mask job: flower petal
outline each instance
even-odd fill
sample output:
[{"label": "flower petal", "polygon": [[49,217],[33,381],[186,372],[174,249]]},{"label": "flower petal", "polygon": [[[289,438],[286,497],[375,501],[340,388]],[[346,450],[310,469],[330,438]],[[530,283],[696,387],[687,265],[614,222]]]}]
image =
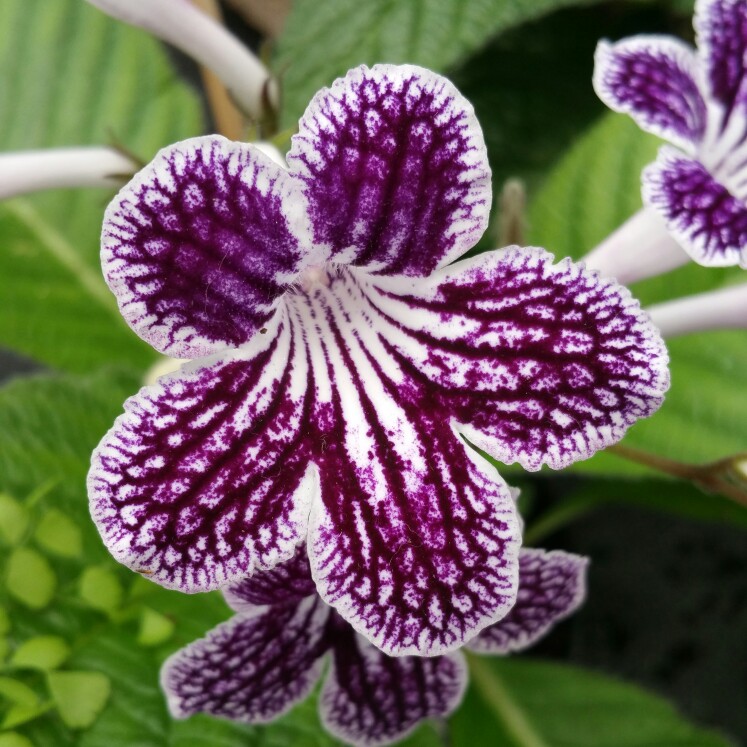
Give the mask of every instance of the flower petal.
[{"label": "flower petal", "polygon": [[355,264],[383,274],[427,275],[435,268],[453,261],[476,243],[486,228],[491,204],[490,172],[484,140],[472,106],[459,93],[450,81],[428,70],[414,66],[377,65],[372,68],[358,67],[315,96],[302,118],[288,157],[289,168],[302,179],[309,202],[316,241],[329,247],[333,261]]},{"label": "flower petal", "polygon": [[189,365],[173,377],[165,377],[128,400],[124,411],[94,453],[88,483],[91,510],[105,543],[116,559],[166,587],[192,592],[213,589],[292,557],[305,534],[310,502],[318,490],[317,477],[302,444],[307,405],[307,354],[295,343],[285,316],[278,314],[253,344],[218,361]]},{"label": "flower petal", "polygon": [[468,647],[476,652],[494,654],[507,654],[526,649],[538,641],[558,622],[573,613],[582,603],[586,594],[586,573],[588,559],[560,551],[547,551],[536,549],[522,549],[519,560],[519,588],[516,604],[502,620],[486,628],[468,643]]},{"label": "flower petal", "polygon": [[196,713],[205,713],[242,722],[257,723],[267,722],[281,715],[308,695],[320,676],[324,654],[327,650],[327,623],[330,611],[315,595],[297,604],[275,606],[256,616],[237,615],[210,631],[207,636],[176,652],[164,663],[161,673],[161,685],[166,694],[170,712],[175,718],[184,718]]},{"label": "flower petal", "polygon": [[690,47],[673,38],[654,36],[636,36],[613,44],[603,41],[599,43],[595,56],[594,88],[601,100],[613,110],[630,115],[642,129],[664,138],[692,152],[704,136],[706,125],[706,107],[696,81],[696,55]]},{"label": "flower petal", "polygon": [[187,140],[164,149],[119,194],[106,210],[102,236],[102,262],[106,280],[117,299],[123,316],[139,335],[161,352],[173,357],[194,358],[246,342],[270,317],[282,292],[304,266],[304,248],[310,241],[305,226],[305,204],[297,183],[268,157],[252,146],[231,142],[217,135]]},{"label": "flower petal", "polygon": [[466,686],[467,672],[463,656],[459,653],[427,658],[409,656],[394,658],[385,655],[361,636],[354,634],[348,627],[349,635],[345,631],[336,632],[333,663],[322,690],[320,705],[322,721],[327,730],[346,743],[369,746],[389,744],[402,738],[415,728],[422,719],[448,715],[460,704]]},{"label": "flower petal", "polygon": [[643,175],[643,200],[663,217],[670,232],[695,261],[704,266],[726,266],[738,264],[747,268],[747,207],[732,195],[726,187],[713,178],[703,164],[671,148],[660,149],[658,159],[645,169]]},{"label": "flower petal", "polygon": [[451,415],[465,438],[504,464],[517,462],[533,471],[545,464],[558,470],[619,440],[636,419],[650,415],[659,407],[669,384],[668,358],[662,338],[627,289],[566,259],[553,265],[553,257],[542,249],[509,247],[457,263],[418,283],[405,278],[374,279],[365,286],[376,328],[400,366],[410,366],[411,375],[429,381],[435,408],[443,419]]},{"label": "flower petal", "polygon": [[697,0],[694,19],[700,62],[703,68],[710,96],[723,107],[724,119],[721,123],[725,126],[726,120],[735,108],[740,109],[740,116],[744,117],[747,113],[745,106],[747,102],[747,70],[745,60],[747,56],[747,7],[742,0]]},{"label": "flower petal", "polygon": [[251,612],[258,606],[283,604],[299,601],[308,596],[316,594],[316,589],[310,571],[306,546],[304,542],[297,549],[293,558],[268,570],[245,577],[223,591],[228,605],[237,612]]}]

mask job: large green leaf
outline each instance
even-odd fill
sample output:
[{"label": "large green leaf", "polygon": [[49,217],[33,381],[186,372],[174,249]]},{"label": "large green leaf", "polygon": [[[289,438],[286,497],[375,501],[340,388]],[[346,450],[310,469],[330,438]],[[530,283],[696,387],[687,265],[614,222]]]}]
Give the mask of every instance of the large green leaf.
[{"label": "large green leaf", "polygon": [[696,728],[686,722],[670,704],[633,686],[581,669],[525,659],[494,659],[471,657],[472,683],[461,709],[451,721],[451,732],[455,745],[473,745],[485,743],[486,735],[490,735],[488,743],[508,747],[726,747],[729,743],[717,734]]},{"label": "large green leaf", "polygon": [[[642,132],[626,117],[610,113],[590,130],[560,162],[532,201],[529,218],[531,243],[546,247],[560,257],[568,255],[578,258],[590,250],[641,206],[640,173],[643,166],[653,160],[660,143],[657,139]],[[670,341],[672,386],[665,403],[657,414],[632,428],[624,443],[678,460],[689,462],[705,462],[747,449],[747,343],[745,332],[704,333]],[[633,285],[633,293],[646,304],[717,288],[743,279],[743,271],[736,269],[708,269],[691,263],[679,270]],[[602,454],[578,467],[610,474],[636,471],[618,457]]]},{"label": "large green leaf", "polygon": [[[81,0],[4,0],[0,5],[0,151],[71,145],[104,144],[114,137],[147,160],[163,145],[202,132],[201,113],[196,97],[175,76],[162,48],[144,33],[110,19]],[[98,259],[100,226],[104,208],[113,193],[104,189],[63,190],[13,200],[0,205],[0,276],[4,278],[0,313],[0,345],[14,348],[48,364],[83,373],[104,362],[145,364],[153,355],[125,326],[102,279]]]},{"label": "large green leaf", "polygon": [[372,64],[379,62],[417,64],[439,71],[452,67],[480,47],[493,35],[551,10],[569,5],[587,3],[593,0],[409,0],[405,2],[398,0],[324,0],[296,0],[279,42],[276,69],[282,71],[284,87],[284,118],[287,125],[293,125],[317,90],[327,85],[350,68],[363,63]]}]

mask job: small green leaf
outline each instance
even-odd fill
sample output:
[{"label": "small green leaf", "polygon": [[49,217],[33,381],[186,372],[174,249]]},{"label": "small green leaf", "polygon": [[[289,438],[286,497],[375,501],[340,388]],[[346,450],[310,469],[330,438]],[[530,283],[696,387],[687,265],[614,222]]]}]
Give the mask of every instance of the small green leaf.
[{"label": "small green leaf", "polygon": [[146,607],[142,611],[137,641],[141,646],[154,646],[162,644],[172,636],[174,632],[175,626],[174,621],[150,608]]},{"label": "small green leaf", "polygon": [[39,702],[39,698],[35,692],[27,685],[15,679],[8,677],[0,677],[0,697],[19,705],[32,706],[36,706]]},{"label": "small green leaf", "polygon": [[34,747],[34,745],[25,737],[15,732],[8,732],[6,733],[0,734],[0,747]]},{"label": "small green leaf", "polygon": [[0,637],[0,663],[4,662],[10,649],[10,645],[8,639],[5,637]]},{"label": "small green leaf", "polygon": [[3,720],[2,725],[2,729],[13,728],[19,726],[35,719],[47,712],[52,705],[48,703],[43,704],[39,703],[35,705],[15,704],[7,711]]},{"label": "small green leaf", "polygon": [[96,567],[86,569],[81,576],[79,584],[79,592],[82,599],[91,607],[102,612],[111,613],[116,611],[121,605],[124,594],[124,590],[117,576],[110,570]]},{"label": "small green leaf", "polygon": [[51,553],[68,558],[80,557],[82,550],[82,538],[81,531],[71,519],[58,509],[52,508],[44,516],[35,530],[34,537],[39,546]]},{"label": "small green leaf", "polygon": [[20,645],[11,658],[10,665],[15,668],[24,668],[48,671],[58,668],[70,655],[70,648],[62,638],[55,636],[40,636],[29,639]]},{"label": "small green leaf", "polygon": [[6,493],[0,493],[0,536],[8,543],[12,545],[18,545],[23,538],[28,528],[29,520],[28,512],[24,505]]},{"label": "small green leaf", "polygon": [[11,628],[11,621],[6,609],[4,607],[0,607],[0,635],[3,635],[9,632]]},{"label": "small green leaf", "polygon": [[8,561],[6,576],[6,583],[8,591],[12,596],[26,606],[36,610],[41,609],[48,605],[52,599],[55,591],[57,581],[56,576],[47,560],[36,551],[25,547],[14,549]]},{"label": "small green leaf", "polygon": [[111,691],[111,683],[109,677],[97,672],[69,672],[53,672],[48,675],[48,681],[50,692],[56,703],[60,716],[65,724],[71,728],[85,728],[91,725],[105,706]]}]

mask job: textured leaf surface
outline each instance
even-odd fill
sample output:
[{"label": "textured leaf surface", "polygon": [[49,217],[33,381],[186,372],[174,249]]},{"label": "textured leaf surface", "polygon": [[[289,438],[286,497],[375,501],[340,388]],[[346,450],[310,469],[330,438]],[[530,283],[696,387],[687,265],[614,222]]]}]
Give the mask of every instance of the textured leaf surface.
[{"label": "textured leaf surface", "polygon": [[[86,3],[70,0],[51,3],[8,0],[0,5],[0,55],[0,151],[71,145],[106,144],[113,136],[147,161],[160,146],[201,132],[200,110],[195,97],[175,76],[161,47],[146,35],[107,18]],[[103,281],[98,258],[102,214],[113,190],[61,190],[0,203],[0,276],[14,280],[3,285],[3,302],[0,308],[0,344],[17,349],[45,363],[83,372],[102,362],[146,363],[153,354],[126,328]]]},{"label": "textured leaf surface", "polygon": [[[590,130],[557,166],[533,200],[530,212],[530,240],[561,256],[581,257],[641,206],[640,175],[642,167],[653,160],[660,141],[644,133],[625,117],[609,114]],[[652,418],[633,426],[624,444],[658,453],[673,459],[689,462],[705,462],[747,449],[747,399],[743,395],[747,381],[747,349],[743,331],[691,335],[670,341],[672,387],[661,410]],[[744,279],[743,271],[738,269],[704,268],[691,263],[674,272],[636,284],[632,290],[644,305],[721,287]],[[576,468],[611,473],[630,473],[633,469],[620,458],[602,454]]]},{"label": "textured leaf surface", "polygon": [[485,734],[490,734],[491,744],[499,744],[503,747],[653,747],[726,747],[729,743],[714,733],[698,729],[684,721],[669,703],[628,684],[576,668],[530,660],[472,658],[470,664],[472,682],[464,703],[450,723],[455,744],[481,744]]},{"label": "textured leaf surface", "polygon": [[279,45],[275,69],[285,71],[283,77],[285,101],[284,117],[287,125],[294,125],[315,92],[346,72],[350,68],[362,63],[371,65],[378,62],[418,64],[436,71],[444,71],[481,46],[494,34],[551,10],[580,2],[572,0],[412,0],[406,3],[395,0],[336,0],[320,3],[315,0],[300,0],[294,4]]}]

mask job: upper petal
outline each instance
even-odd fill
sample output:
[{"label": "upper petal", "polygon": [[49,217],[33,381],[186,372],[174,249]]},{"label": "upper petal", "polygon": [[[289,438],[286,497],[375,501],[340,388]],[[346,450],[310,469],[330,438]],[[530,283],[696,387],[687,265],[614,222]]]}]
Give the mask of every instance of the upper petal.
[{"label": "upper petal", "polygon": [[207,635],[173,654],[164,664],[161,673],[161,685],[167,697],[170,713],[177,718],[185,718],[196,713],[203,713],[248,723],[263,723],[278,717],[307,696],[319,678],[323,662],[322,657],[328,648],[327,627],[329,609],[315,595],[296,604],[276,605],[255,616],[238,615],[210,631]]},{"label": "upper petal", "polygon": [[533,471],[544,463],[557,470],[619,440],[635,421],[657,410],[669,385],[668,358],[662,338],[627,289],[568,260],[553,265],[553,256],[540,249],[509,247],[457,263],[417,283],[406,278],[372,279],[365,285],[375,329],[397,361],[428,383],[443,418],[453,416],[460,431],[473,443],[504,463],[516,462]]},{"label": "upper petal", "polygon": [[291,559],[272,568],[246,577],[224,589],[224,597],[231,608],[238,612],[251,612],[258,606],[284,604],[298,601],[317,592],[311,575],[306,546],[303,542],[296,550],[295,554]]},{"label": "upper petal", "polygon": [[522,549],[519,560],[519,587],[516,604],[502,620],[486,628],[468,643],[469,648],[480,653],[505,654],[523,650],[531,646],[541,638],[558,622],[573,613],[582,603],[586,594],[586,572],[588,560],[583,557],[559,551],[546,551],[538,549]]},{"label": "upper petal", "polygon": [[459,705],[466,687],[467,672],[463,656],[459,653],[426,658],[413,656],[393,658],[382,653],[361,636],[348,629],[336,631],[332,666],[322,689],[320,707],[322,721],[327,730],[346,743],[368,747],[387,744],[403,738],[426,718],[447,716]]},{"label": "upper petal", "polygon": [[[707,266],[728,266],[737,264],[747,268],[747,206],[733,195],[725,185],[713,178],[702,163],[666,146],[661,149],[656,161],[644,170],[642,192],[645,203],[658,212],[664,219],[669,231],[687,253],[699,264]],[[747,193],[747,173],[743,173],[742,189]]]},{"label": "upper petal", "polygon": [[450,81],[428,70],[414,66],[377,65],[372,68],[358,67],[315,96],[300,122],[288,157],[289,169],[301,178],[309,202],[315,240],[328,246],[333,260],[363,266],[374,272],[389,274],[424,275],[460,256],[477,242],[487,225],[491,202],[490,172],[484,140],[472,106],[459,93]]},{"label": "upper petal", "polygon": [[723,118],[721,123],[724,127],[733,112],[742,119],[741,132],[745,131],[747,111],[744,107],[747,103],[747,6],[743,0],[697,0],[694,21],[697,39],[699,61],[704,70],[709,96],[720,105]]},{"label": "upper petal", "polygon": [[174,357],[194,358],[246,342],[270,318],[279,297],[310,258],[305,255],[310,239],[306,227],[305,202],[296,181],[258,149],[214,136],[190,139],[165,148],[118,194],[106,211],[102,234],[102,262],[105,279],[116,296],[123,316],[136,332],[159,351]]},{"label": "upper petal", "polygon": [[596,50],[593,82],[596,93],[607,106],[616,111],[629,114],[641,128],[693,152],[702,139],[706,128],[706,107],[697,84],[697,63],[694,50],[674,38],[654,36],[637,36],[612,44],[605,41],[600,42]]},{"label": "upper petal", "polygon": [[317,478],[304,443],[307,401],[307,356],[294,339],[285,316],[279,314],[268,323],[268,335],[259,335],[254,344],[216,361],[191,364],[172,377],[165,377],[128,400],[124,411],[94,453],[87,483],[92,514],[107,546],[116,559],[162,585],[190,592],[213,589],[292,557],[305,533],[311,499],[318,491]]}]

